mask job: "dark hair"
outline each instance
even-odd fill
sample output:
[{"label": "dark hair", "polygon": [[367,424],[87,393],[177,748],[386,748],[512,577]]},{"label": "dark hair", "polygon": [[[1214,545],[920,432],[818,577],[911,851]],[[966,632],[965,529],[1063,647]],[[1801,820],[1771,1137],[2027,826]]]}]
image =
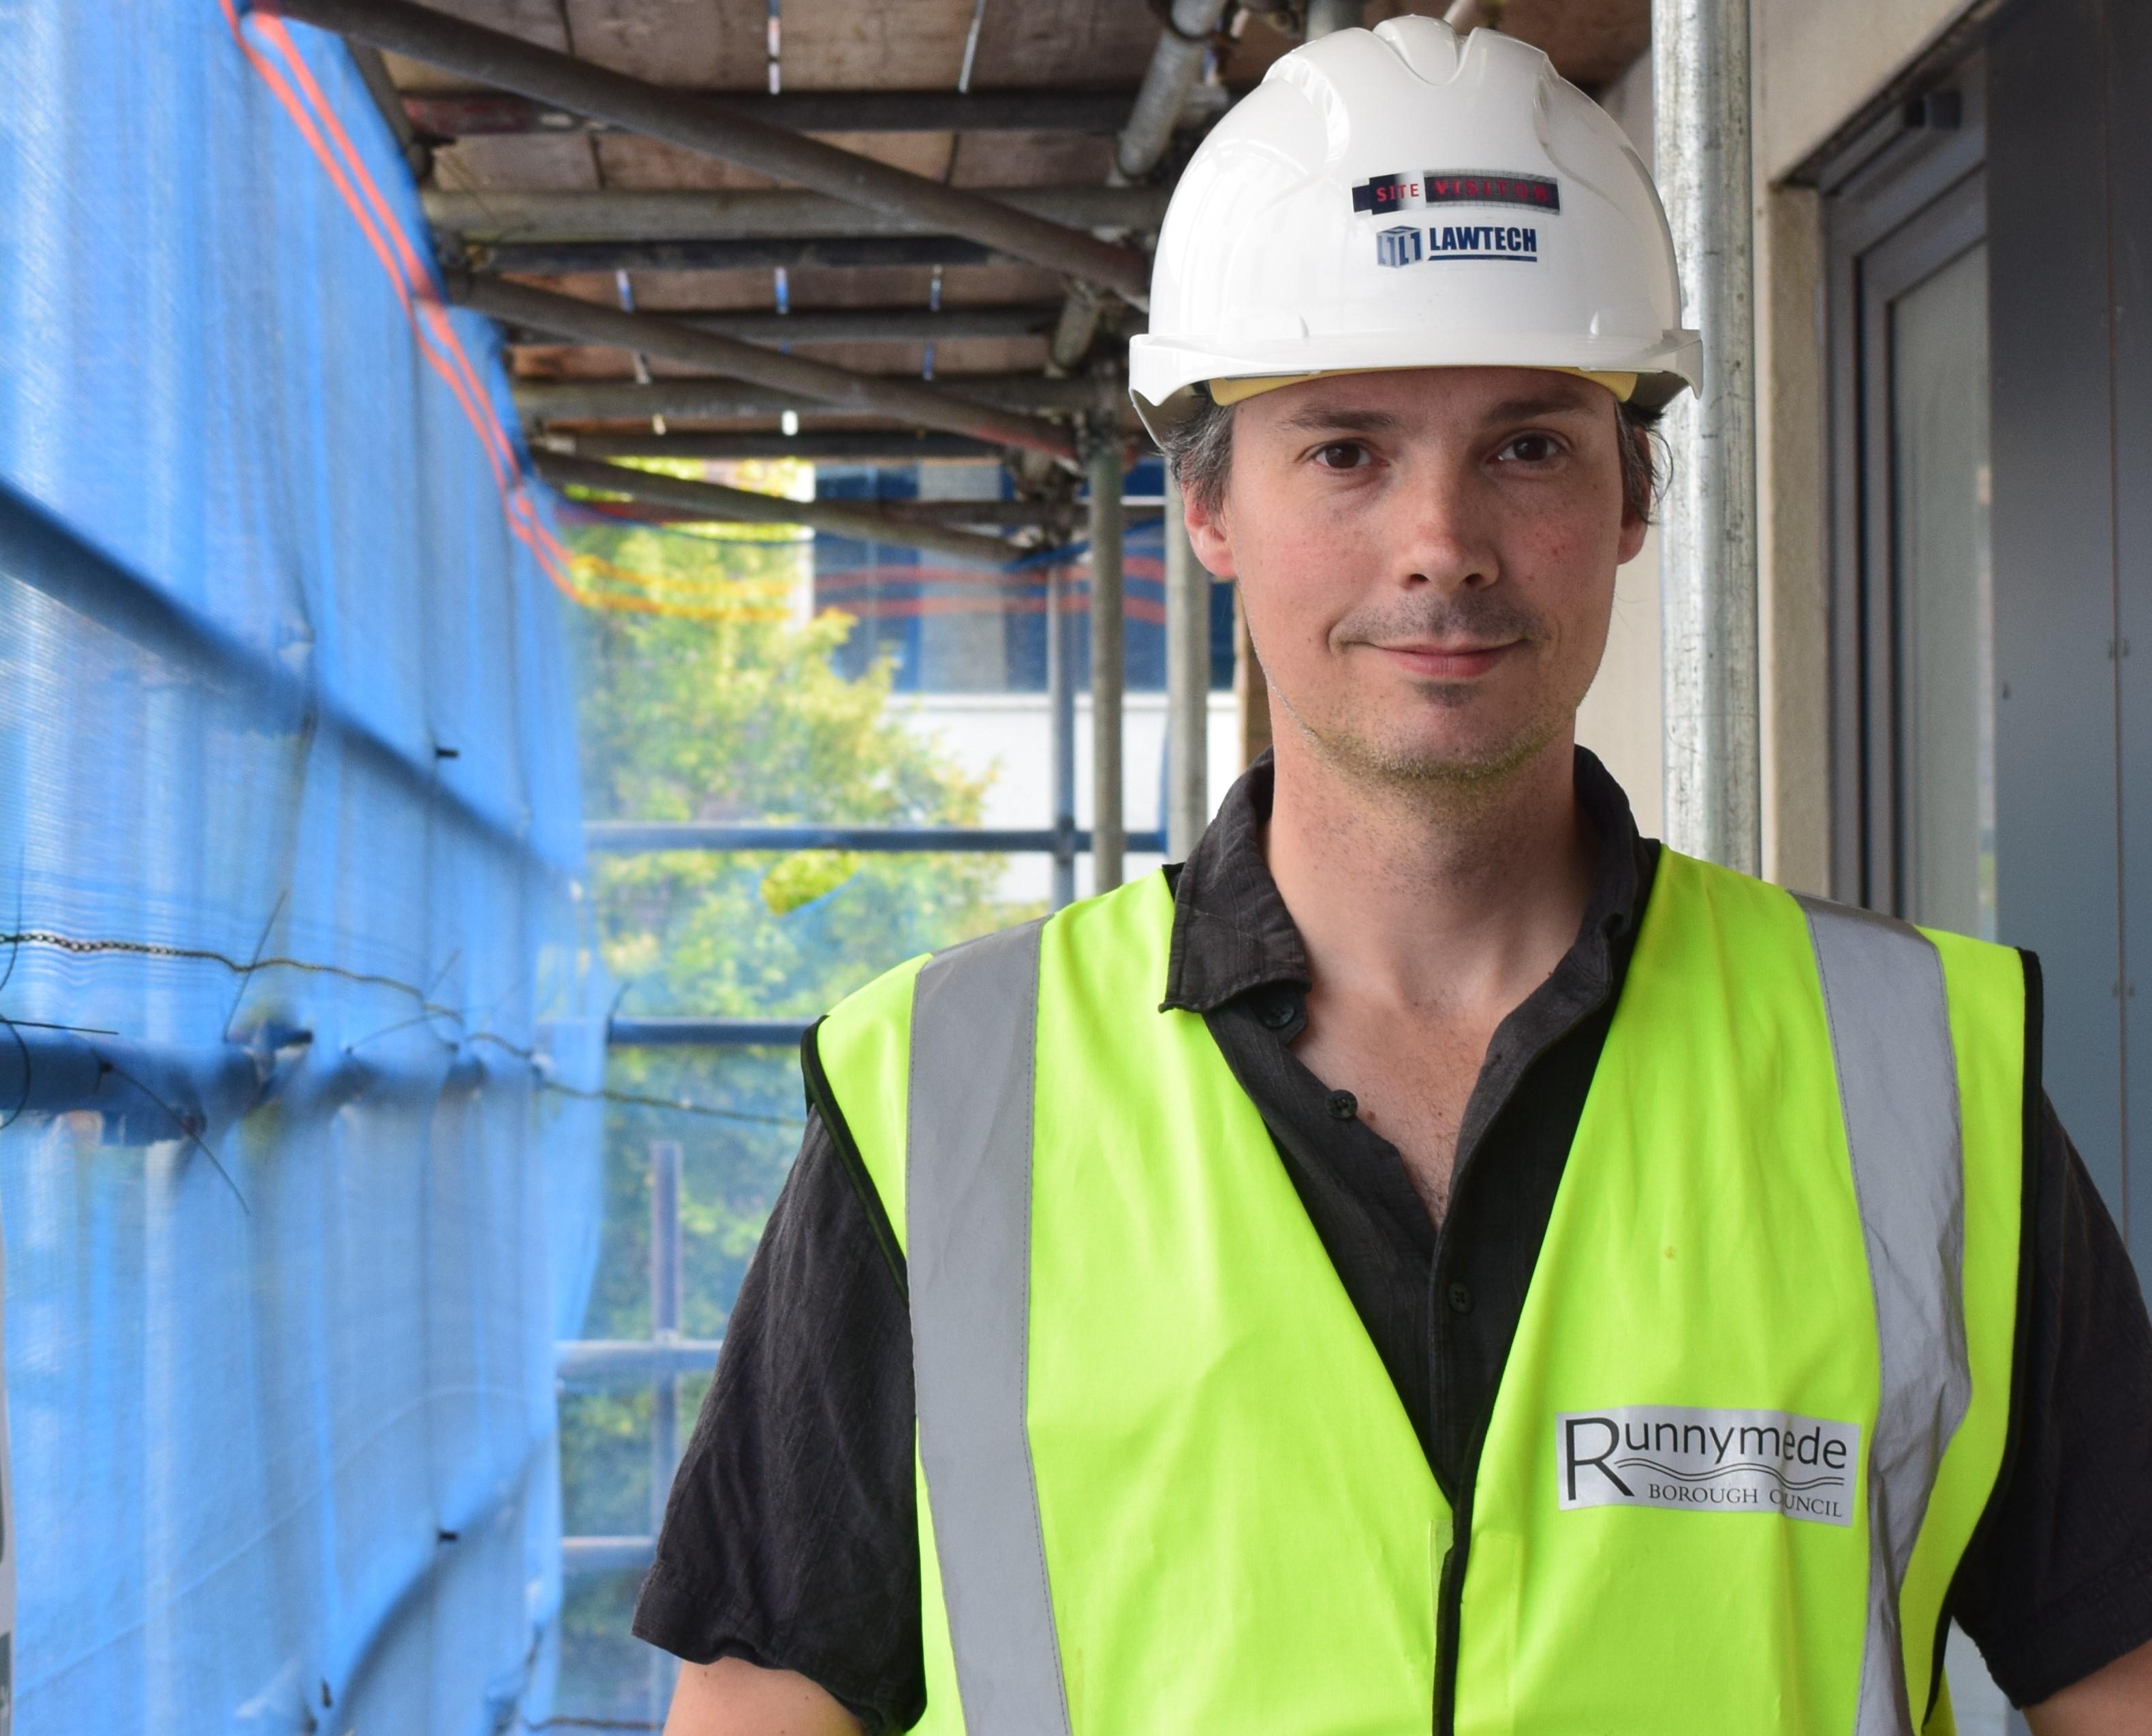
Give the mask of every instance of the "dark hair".
[{"label": "dark hair", "polygon": [[[1166,432],[1159,443],[1184,494],[1210,513],[1216,513],[1223,501],[1231,466],[1233,407],[1216,403],[1205,384],[1195,387],[1200,406],[1194,415]],[[1618,406],[1622,434],[1620,454],[1625,516],[1649,523],[1655,514],[1663,485],[1663,443],[1657,431],[1663,411],[1625,402]]]},{"label": "dark hair", "polygon": [[1664,413],[1662,407],[1644,407],[1629,401],[1618,405],[1621,439],[1620,454],[1625,518],[1650,524],[1655,516],[1666,483],[1666,445],[1659,427]]}]

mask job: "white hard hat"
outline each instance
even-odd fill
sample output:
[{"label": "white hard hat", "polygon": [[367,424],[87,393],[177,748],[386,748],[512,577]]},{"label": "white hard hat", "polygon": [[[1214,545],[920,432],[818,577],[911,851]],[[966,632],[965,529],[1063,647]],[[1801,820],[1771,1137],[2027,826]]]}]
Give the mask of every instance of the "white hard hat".
[{"label": "white hard hat", "polygon": [[1130,393],[1154,436],[1195,414],[1202,382],[1247,382],[1220,401],[1316,374],[1443,366],[1525,366],[1607,376],[1619,395],[1657,407],[1700,379],[1699,334],[1683,328],[1677,268],[1668,226],[1648,173],[1615,121],[1558,74],[1541,51],[1486,28],[1464,38],[1432,18],[1405,17],[1325,36],[1284,56],[1204,140],[1171,196],[1155,262],[1148,333],[1131,341]]}]

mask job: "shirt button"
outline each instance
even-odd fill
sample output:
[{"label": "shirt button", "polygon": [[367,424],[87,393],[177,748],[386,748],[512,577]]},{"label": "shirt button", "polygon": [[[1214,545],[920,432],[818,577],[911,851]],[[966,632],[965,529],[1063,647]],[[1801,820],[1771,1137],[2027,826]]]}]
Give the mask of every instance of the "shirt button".
[{"label": "shirt button", "polygon": [[1327,1106],[1330,1114],[1337,1120],[1347,1121],[1353,1119],[1357,1114],[1358,1106],[1356,1096],[1349,1091],[1337,1090],[1331,1092],[1327,1099]]},{"label": "shirt button", "polygon": [[1293,998],[1282,994],[1268,1001],[1261,1012],[1261,1021],[1266,1028],[1275,1030],[1281,1030],[1293,1022],[1297,1010]]},{"label": "shirt button", "polygon": [[1448,1303],[1452,1311],[1461,1315],[1470,1313],[1473,1306],[1473,1298],[1469,1288],[1463,1282],[1454,1282],[1449,1287],[1447,1295]]}]

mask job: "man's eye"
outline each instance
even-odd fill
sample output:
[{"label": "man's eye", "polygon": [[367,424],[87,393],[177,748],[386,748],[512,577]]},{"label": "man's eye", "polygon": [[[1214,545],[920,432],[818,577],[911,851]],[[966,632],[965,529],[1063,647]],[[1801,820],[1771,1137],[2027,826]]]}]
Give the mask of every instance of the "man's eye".
[{"label": "man's eye", "polygon": [[1330,443],[1317,448],[1314,455],[1316,461],[1325,468],[1348,470],[1363,467],[1368,458],[1366,448],[1357,442]]},{"label": "man's eye", "polygon": [[1517,437],[1503,448],[1498,456],[1500,459],[1530,463],[1543,463],[1559,456],[1561,448],[1553,436],[1540,433],[1531,433]]}]

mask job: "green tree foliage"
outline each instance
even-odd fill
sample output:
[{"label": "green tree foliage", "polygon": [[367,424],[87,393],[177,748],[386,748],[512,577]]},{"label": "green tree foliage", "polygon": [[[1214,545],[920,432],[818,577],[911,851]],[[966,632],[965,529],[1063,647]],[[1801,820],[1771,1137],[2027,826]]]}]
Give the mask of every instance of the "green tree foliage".
[{"label": "green tree foliage", "polygon": [[[790,618],[783,591],[808,550],[798,544],[708,544],[676,534],[608,529],[585,534],[615,568],[643,571],[720,564],[743,600],[737,615],[703,621],[589,610],[581,618],[586,676],[582,720],[586,807],[593,817],[720,821],[815,821],[905,825],[976,823],[984,789],[888,714],[889,669],[846,681],[829,661],[854,624],[834,610],[804,624]],[[628,989],[624,1007],[641,1012],[810,1016],[901,958],[996,926],[1003,918],[992,896],[1002,863],[988,857],[901,857],[813,852],[784,857],[676,853],[604,859],[596,868],[596,893],[607,964]]]},{"label": "green tree foliage", "polygon": [[[830,664],[854,624],[835,612],[802,620],[795,603],[812,552],[779,528],[726,526],[707,539],[639,528],[578,530],[573,542],[603,585],[693,616],[591,609],[576,616],[586,810],[592,818],[962,825],[977,822],[984,788],[890,714],[888,666],[848,681]],[[808,852],[784,855],[680,853],[592,858],[592,895],[600,940],[627,1014],[814,1017],[889,965],[1035,913],[998,904],[999,858]],[[746,1265],[788,1169],[803,1126],[798,1063],[789,1050],[616,1050],[608,1066],[612,1089],[657,1102],[611,1105],[603,1250],[584,1337],[641,1339],[651,1331],[649,1148],[658,1139],[681,1144],[684,1335],[720,1338]],[[647,1389],[564,1394],[561,1440],[565,1521],[569,1534],[637,1534],[648,1530],[652,1478]],[[561,1711],[571,1714],[647,1716],[648,1653],[625,1633],[633,1575],[571,1582],[565,1612]],[[707,1380],[680,1383],[683,1439]]]}]

